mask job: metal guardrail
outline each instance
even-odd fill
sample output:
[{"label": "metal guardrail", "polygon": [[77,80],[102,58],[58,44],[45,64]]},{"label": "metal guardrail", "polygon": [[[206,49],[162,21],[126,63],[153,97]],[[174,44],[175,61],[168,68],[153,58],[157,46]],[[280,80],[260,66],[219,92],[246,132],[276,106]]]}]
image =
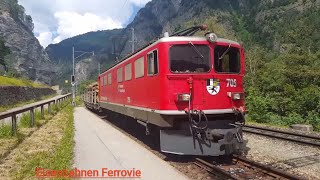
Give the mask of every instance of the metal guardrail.
[{"label": "metal guardrail", "polygon": [[17,131],[17,115],[25,112],[30,111],[30,124],[32,128],[34,125],[34,109],[40,107],[41,109],[41,117],[44,118],[44,106],[48,104],[48,112],[51,113],[51,104],[58,105],[60,104],[71,96],[71,93],[69,93],[58,98],[47,100],[30,104],[22,107],[16,108],[3,112],[0,113],[0,121],[6,118],[11,117],[12,119],[12,134],[15,135],[16,135]]}]

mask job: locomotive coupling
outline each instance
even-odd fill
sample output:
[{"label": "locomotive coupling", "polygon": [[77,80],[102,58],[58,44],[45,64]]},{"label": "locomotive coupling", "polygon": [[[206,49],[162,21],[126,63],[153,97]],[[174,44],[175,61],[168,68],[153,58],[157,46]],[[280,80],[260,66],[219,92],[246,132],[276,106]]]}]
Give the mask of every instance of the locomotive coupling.
[{"label": "locomotive coupling", "polygon": [[206,134],[206,138],[209,140],[217,141],[221,144],[229,144],[233,143],[234,138],[238,132],[237,131],[236,129],[224,130],[226,129],[207,129],[205,133]]}]

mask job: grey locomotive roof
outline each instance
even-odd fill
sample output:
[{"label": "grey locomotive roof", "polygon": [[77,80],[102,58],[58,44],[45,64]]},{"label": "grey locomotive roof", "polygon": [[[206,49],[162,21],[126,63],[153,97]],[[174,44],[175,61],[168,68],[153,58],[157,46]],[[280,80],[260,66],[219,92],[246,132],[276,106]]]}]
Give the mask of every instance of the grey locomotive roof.
[{"label": "grey locomotive roof", "polygon": [[[177,36],[175,37],[164,37],[155,42],[155,43],[162,42],[167,42],[184,41],[206,41],[208,40],[204,37],[193,37]],[[237,45],[241,45],[238,42],[222,38],[218,38],[217,41],[217,42],[228,43],[234,44]]]}]

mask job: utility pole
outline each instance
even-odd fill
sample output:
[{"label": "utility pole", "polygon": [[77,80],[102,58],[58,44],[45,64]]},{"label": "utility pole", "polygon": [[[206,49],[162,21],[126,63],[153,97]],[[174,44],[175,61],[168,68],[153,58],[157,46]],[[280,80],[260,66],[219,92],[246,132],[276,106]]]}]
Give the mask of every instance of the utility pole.
[{"label": "utility pole", "polygon": [[74,56],[74,47],[73,46],[72,51],[73,65],[73,75],[75,75],[75,70],[74,63],[75,63],[74,59],[75,61]]},{"label": "utility pole", "polygon": [[100,61],[98,64],[98,68],[99,76],[101,74],[101,70]]},{"label": "utility pole", "polygon": [[132,53],[136,52],[135,51],[135,42],[137,42],[135,36],[135,32],[134,28],[131,28],[132,32],[132,40],[130,41],[132,44]]},{"label": "utility pole", "polygon": [[74,79],[74,83],[71,79],[72,91],[72,103],[74,107],[75,105],[75,65],[74,50],[74,46],[72,49],[73,66],[73,70],[72,79]]},{"label": "utility pole", "polygon": [[[78,84],[75,77],[75,59],[79,58],[84,55],[87,54],[92,54],[93,57],[94,55],[94,51],[90,52],[80,51],[75,51],[74,47],[72,47],[72,51],[73,67],[73,72],[71,80],[72,90],[72,96],[73,100],[72,103],[74,107],[76,105],[75,101],[76,93],[76,89],[77,87],[78,89]],[[76,57],[75,58],[75,53],[82,53],[82,54]],[[78,90],[77,88],[77,93],[78,91]]]},{"label": "utility pole", "polygon": [[116,39],[119,45],[119,41],[122,39],[127,39],[127,37],[118,36],[114,36],[113,38],[112,36],[113,48],[113,53],[112,53],[114,56],[114,61],[117,62],[117,59],[118,61],[120,55],[121,55],[118,51],[117,53],[116,41]]},{"label": "utility pole", "polygon": [[135,49],[135,41],[134,32],[134,28],[132,28],[132,53],[134,53]]}]

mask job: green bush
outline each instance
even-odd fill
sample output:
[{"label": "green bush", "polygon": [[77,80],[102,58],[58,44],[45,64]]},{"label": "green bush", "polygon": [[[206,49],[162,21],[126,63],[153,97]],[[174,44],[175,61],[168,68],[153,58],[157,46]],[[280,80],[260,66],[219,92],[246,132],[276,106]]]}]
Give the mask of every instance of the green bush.
[{"label": "green bush", "polygon": [[259,92],[255,89],[251,88],[249,91],[249,95],[246,100],[247,100],[247,104],[249,112],[249,115],[251,119],[259,123],[268,123],[270,120],[270,112],[272,101],[272,99],[267,96],[265,97],[259,94]]}]

